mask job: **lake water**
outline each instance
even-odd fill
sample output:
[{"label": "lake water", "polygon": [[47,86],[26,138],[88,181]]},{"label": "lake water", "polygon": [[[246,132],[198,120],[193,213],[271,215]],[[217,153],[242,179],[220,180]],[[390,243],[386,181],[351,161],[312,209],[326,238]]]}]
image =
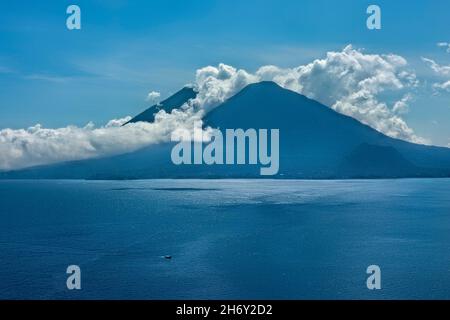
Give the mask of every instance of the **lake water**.
[{"label": "lake water", "polygon": [[[0,299],[32,298],[37,299],[334,299],[403,299],[407,298],[450,299],[450,179],[412,179],[408,180],[307,181],[251,180],[159,180],[137,181],[0,181]],[[66,267],[73,264],[81,267],[82,291],[69,291],[66,287]],[[371,291],[366,288],[366,268],[371,264],[380,265],[382,290]]]}]

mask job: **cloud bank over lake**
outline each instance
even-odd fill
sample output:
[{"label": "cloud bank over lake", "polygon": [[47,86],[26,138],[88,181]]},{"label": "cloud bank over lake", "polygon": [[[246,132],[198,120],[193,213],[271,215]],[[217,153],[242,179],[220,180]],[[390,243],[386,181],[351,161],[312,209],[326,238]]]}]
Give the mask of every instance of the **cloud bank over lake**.
[{"label": "cloud bank over lake", "polygon": [[[307,64],[292,68],[282,68],[272,65],[263,66],[253,72],[223,64],[197,69],[192,85],[198,92],[197,96],[177,110],[169,114],[162,110],[157,115],[154,123],[137,122],[121,126],[131,118],[115,119],[102,126],[95,126],[92,122],[83,127],[71,126],[53,129],[44,127],[38,124],[26,129],[0,129],[0,170],[10,170],[39,165],[106,156],[130,152],[149,145],[170,140],[170,134],[177,129],[191,130],[195,121],[200,121],[205,114],[237,93],[249,84],[264,81],[273,81],[284,88],[297,92],[326,105],[338,112],[352,117],[391,137],[418,143],[431,143],[416,134],[403,117],[408,111],[408,104],[413,98],[413,91],[419,87],[419,82],[414,71],[409,68],[407,60],[401,56],[393,54],[368,54],[349,45],[341,51],[329,51],[324,58],[317,59]],[[151,99],[160,98],[156,91],[151,93]]]}]

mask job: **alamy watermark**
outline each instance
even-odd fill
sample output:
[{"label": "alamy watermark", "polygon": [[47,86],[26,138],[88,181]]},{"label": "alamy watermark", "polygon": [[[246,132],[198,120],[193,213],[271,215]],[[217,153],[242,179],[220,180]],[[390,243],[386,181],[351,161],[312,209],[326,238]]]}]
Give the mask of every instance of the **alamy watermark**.
[{"label": "alamy watermark", "polygon": [[371,265],[367,267],[366,273],[370,275],[367,279],[366,284],[368,289],[371,290],[380,290],[381,288],[381,270],[379,266],[377,265]]},{"label": "alamy watermark", "polygon": [[366,25],[369,30],[380,30],[381,28],[381,8],[377,5],[371,5],[366,9],[367,14],[371,15],[367,18]]},{"label": "alamy watermark", "polygon": [[197,165],[203,164],[210,165],[242,165],[247,164],[254,165],[261,164],[260,174],[265,176],[276,175],[279,170],[279,129],[248,129],[244,131],[243,129],[226,129],[224,135],[221,130],[215,129],[211,129],[208,131],[202,131],[201,122],[195,122],[193,131],[185,130],[177,130],[172,132],[171,141],[179,143],[174,146],[171,153],[172,162],[177,165],[183,164],[188,165],[192,164]]},{"label": "alamy watermark", "polygon": [[[81,10],[79,6],[72,4],[67,7],[66,12],[69,15],[66,20],[66,25],[67,29],[72,30],[81,30]],[[366,25],[369,30],[381,30],[381,10],[380,6],[376,5],[368,5],[366,12],[369,16],[366,21]]]},{"label": "alamy watermark", "polygon": [[66,281],[66,283],[67,289],[72,290],[81,290],[81,270],[79,266],[77,265],[71,265],[67,267],[66,272],[69,275]]},{"label": "alamy watermark", "polygon": [[67,17],[66,21],[66,25],[67,29],[72,30],[80,30],[81,28],[81,10],[79,6],[77,5],[71,5],[67,7],[66,12],[67,14],[71,14]]}]

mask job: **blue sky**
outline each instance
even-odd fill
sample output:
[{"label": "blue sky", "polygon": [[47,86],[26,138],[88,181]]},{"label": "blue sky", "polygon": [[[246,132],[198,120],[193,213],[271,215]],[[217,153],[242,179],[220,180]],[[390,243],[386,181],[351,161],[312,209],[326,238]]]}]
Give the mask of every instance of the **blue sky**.
[{"label": "blue sky", "polygon": [[[409,113],[403,117],[418,135],[431,139],[433,143],[444,145],[450,142],[450,92],[434,92],[431,84],[447,80],[434,72],[420,57],[427,57],[443,65],[450,65],[450,54],[435,45],[440,42],[450,42],[450,3],[446,0],[424,1],[323,1],[263,1],[259,0],[235,1],[169,1],[80,0],[76,1],[19,1],[1,2],[0,12],[0,128],[25,128],[38,123],[48,127],[58,127],[70,124],[83,125],[90,121],[104,123],[111,119],[139,113],[148,106],[145,97],[152,89],[161,92],[162,97],[166,97],[194,78],[196,68],[224,63],[253,72],[262,65],[271,64],[283,67],[294,67],[325,56],[327,51],[339,51],[348,44],[374,54],[393,53],[405,58],[422,83],[421,88],[414,90]],[[382,30],[371,31],[366,28],[366,9],[369,4],[378,4],[382,10]],[[82,30],[69,31],[66,27],[66,7],[71,4],[79,4],[82,14]]]}]

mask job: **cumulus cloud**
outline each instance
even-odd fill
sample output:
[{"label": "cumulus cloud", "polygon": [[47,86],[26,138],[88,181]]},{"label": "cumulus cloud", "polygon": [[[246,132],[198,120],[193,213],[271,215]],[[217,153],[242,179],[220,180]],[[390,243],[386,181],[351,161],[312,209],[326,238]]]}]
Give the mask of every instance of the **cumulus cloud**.
[{"label": "cumulus cloud", "polygon": [[242,69],[238,70],[231,66],[221,63],[218,67],[208,66],[197,70],[196,74],[196,78],[194,86],[198,92],[197,97],[191,101],[191,105],[206,112],[223,102],[241,90],[249,84],[261,81],[259,77],[248,72]]},{"label": "cumulus cloud", "polygon": [[[249,84],[266,80],[271,80],[283,87],[305,95],[322,103],[341,113],[351,116],[389,136],[415,142],[426,142],[416,135],[401,116],[408,111],[408,104],[412,97],[406,90],[417,86],[418,82],[414,73],[407,69],[407,61],[401,56],[390,54],[384,55],[368,54],[349,46],[338,52],[328,52],[325,57],[294,68],[280,68],[276,66],[263,66],[254,73],[223,64],[216,66],[208,66],[197,70],[193,85],[198,92],[197,96],[179,110],[174,110],[170,115],[161,110],[156,116],[154,123],[131,123],[123,126],[130,118],[111,120],[108,124],[98,127],[91,123],[83,127],[70,126],[56,129],[44,128],[38,125],[25,129],[4,129],[0,131],[0,169],[8,170],[63,161],[83,159],[130,152],[151,144],[170,140],[171,133],[177,130],[192,130],[206,113],[232,96]],[[397,95],[389,103],[380,97],[388,94]],[[150,92],[149,98],[160,98],[159,92]]]},{"label": "cumulus cloud", "polygon": [[414,73],[407,69],[407,62],[403,57],[391,54],[386,55],[366,54],[347,45],[341,52],[328,52],[324,59],[318,59],[308,64],[299,66],[295,68],[280,68],[276,66],[263,66],[254,73],[222,64],[217,67],[208,66],[197,71],[196,82],[199,95],[194,102],[205,109],[209,110],[236,93],[248,84],[265,80],[273,81],[283,87],[305,95],[326,105],[341,113],[351,116],[368,125],[392,137],[425,144],[425,140],[417,136],[400,115],[408,110],[407,102],[411,99],[410,95],[403,96],[398,100],[389,105],[379,100],[379,95],[388,92],[400,92],[405,89],[417,86],[418,82]]},{"label": "cumulus cloud", "polygon": [[408,102],[412,99],[412,95],[410,94],[405,94],[401,99],[394,103],[393,109],[392,109],[394,113],[400,114],[404,114],[408,112],[409,110]]},{"label": "cumulus cloud", "polygon": [[155,91],[151,91],[147,96],[146,101],[148,101],[152,103],[158,103],[161,96],[161,94],[159,92]]}]

